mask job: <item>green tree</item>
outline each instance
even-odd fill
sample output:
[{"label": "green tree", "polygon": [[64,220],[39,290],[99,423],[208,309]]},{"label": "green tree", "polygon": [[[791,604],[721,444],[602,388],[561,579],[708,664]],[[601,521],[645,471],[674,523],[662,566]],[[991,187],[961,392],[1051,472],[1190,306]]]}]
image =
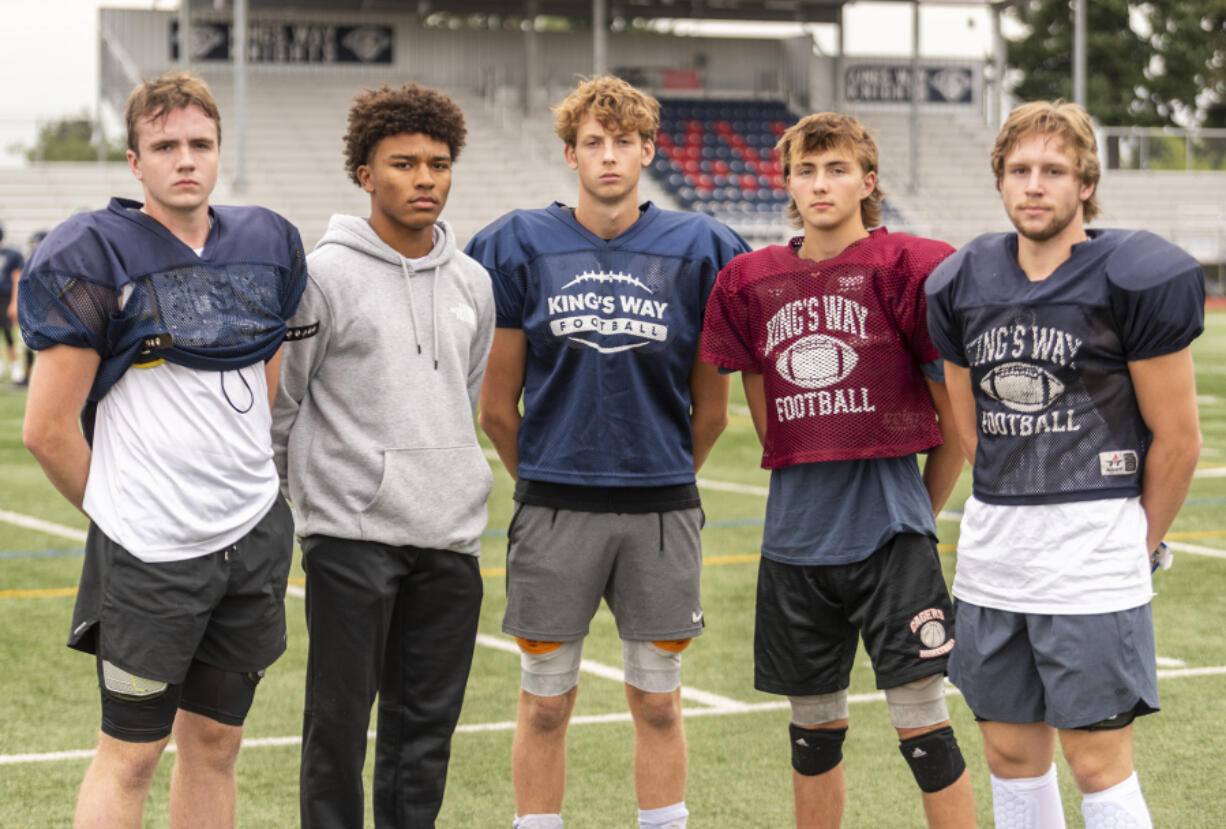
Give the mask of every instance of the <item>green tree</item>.
[{"label": "green tree", "polygon": [[[32,161],[92,161],[98,159],[98,152],[93,121],[86,114],[62,118],[48,122],[40,128],[35,145],[24,150],[27,158]],[[104,158],[109,161],[122,161],[125,157],[125,147],[119,142],[107,142]]]},{"label": "green tree", "polygon": [[[1087,4],[1087,108],[1100,124],[1112,126],[1157,126],[1189,121],[1209,126],[1226,117],[1226,6],[1222,0],[1154,0],[1144,3],[1121,0],[1084,0]],[[1027,34],[1007,44],[1007,63],[1023,75],[1013,92],[1023,99],[1072,98],[1072,9],[1068,0],[1027,0],[1016,9],[1017,18],[1027,27]]]}]

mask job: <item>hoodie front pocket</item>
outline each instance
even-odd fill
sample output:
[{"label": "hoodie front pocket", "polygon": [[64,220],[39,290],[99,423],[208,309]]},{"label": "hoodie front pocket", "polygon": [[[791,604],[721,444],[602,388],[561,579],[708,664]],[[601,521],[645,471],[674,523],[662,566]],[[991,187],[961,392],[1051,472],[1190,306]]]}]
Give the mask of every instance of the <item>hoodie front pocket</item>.
[{"label": "hoodie front pocket", "polygon": [[392,544],[406,544],[427,548],[475,552],[486,525],[486,501],[492,488],[493,476],[481,448],[474,445],[421,449],[389,449],[384,451],[382,479],[374,498],[359,516],[363,539]]}]

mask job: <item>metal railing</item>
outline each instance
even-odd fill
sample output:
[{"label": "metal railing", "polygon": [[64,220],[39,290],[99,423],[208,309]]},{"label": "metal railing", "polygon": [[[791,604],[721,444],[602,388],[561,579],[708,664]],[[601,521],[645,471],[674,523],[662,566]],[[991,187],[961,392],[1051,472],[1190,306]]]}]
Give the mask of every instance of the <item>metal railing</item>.
[{"label": "metal railing", "polygon": [[1226,171],[1226,129],[1188,129],[1168,127],[1103,127],[1098,129],[1101,158],[1106,169],[1137,170]]}]

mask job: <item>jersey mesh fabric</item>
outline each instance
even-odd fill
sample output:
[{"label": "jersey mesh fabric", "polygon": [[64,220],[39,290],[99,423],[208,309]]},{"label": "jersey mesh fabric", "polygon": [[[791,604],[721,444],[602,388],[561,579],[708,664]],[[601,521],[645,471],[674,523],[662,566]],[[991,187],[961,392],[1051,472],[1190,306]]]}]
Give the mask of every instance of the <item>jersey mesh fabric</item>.
[{"label": "jersey mesh fabric", "polygon": [[921,365],[939,357],[927,335],[922,281],[953,249],[943,242],[887,232],[883,227],[845,249],[839,256],[818,263],[798,256],[800,239],[740,256],[721,272],[707,308],[700,358],[724,369],[763,374],[767,427],[762,466],[773,469],[797,463],[902,456],[930,449],[942,442]]},{"label": "jersey mesh fabric", "polygon": [[115,199],[107,210],[72,218],[49,236],[32,258],[19,298],[22,333],[30,347],[37,350],[60,344],[93,349],[103,358],[90,394],[90,401],[100,400],[142,352],[190,368],[221,371],[232,370],[269,359],[280,345],[305,283],[305,260],[297,231],[277,215],[254,208],[215,208],[215,225],[201,259],[154,220],[132,209],[130,201]]},{"label": "jersey mesh fabric", "polygon": [[1149,232],[1091,229],[1088,240],[1073,247],[1070,257],[1045,279],[1031,282],[1017,264],[1017,234],[991,234],[974,240],[939,267],[927,284],[932,337],[945,359],[968,368],[976,405],[978,447],[974,467],[974,494],[984,503],[1007,504],[1057,503],[1139,495],[1150,434],[1138,407],[1128,364],[1185,349],[1203,329],[1204,301],[1203,275],[1194,258]]}]

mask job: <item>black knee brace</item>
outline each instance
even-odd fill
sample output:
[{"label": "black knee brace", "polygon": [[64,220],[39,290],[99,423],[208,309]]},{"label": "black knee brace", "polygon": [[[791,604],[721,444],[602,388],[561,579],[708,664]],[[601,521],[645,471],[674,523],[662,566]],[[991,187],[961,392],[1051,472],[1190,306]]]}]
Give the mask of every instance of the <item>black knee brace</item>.
[{"label": "black knee brace", "polygon": [[252,704],[256,687],[264,672],[240,672],[228,671],[197,661],[193,661],[185,678],[179,703],[180,708],[227,725],[242,726]]},{"label": "black knee brace", "polygon": [[957,743],[952,727],[947,726],[900,742],[900,750],[909,765],[917,783],[923,792],[932,793],[942,790],[956,781],[967,767]]},{"label": "black knee brace", "polygon": [[834,769],[842,760],[842,746],[848,728],[832,729],[807,729],[789,723],[792,765],[797,772],[806,776],[816,776]]},{"label": "black knee brace", "polygon": [[[132,676],[108,663],[104,669],[104,659],[97,657],[96,663],[101,699],[101,731],[111,737],[127,742],[141,743],[158,741],[170,735],[178,707],[182,686]],[[108,682],[107,673],[111,674],[119,681]],[[129,684],[122,681],[125,677],[133,681]]]}]

